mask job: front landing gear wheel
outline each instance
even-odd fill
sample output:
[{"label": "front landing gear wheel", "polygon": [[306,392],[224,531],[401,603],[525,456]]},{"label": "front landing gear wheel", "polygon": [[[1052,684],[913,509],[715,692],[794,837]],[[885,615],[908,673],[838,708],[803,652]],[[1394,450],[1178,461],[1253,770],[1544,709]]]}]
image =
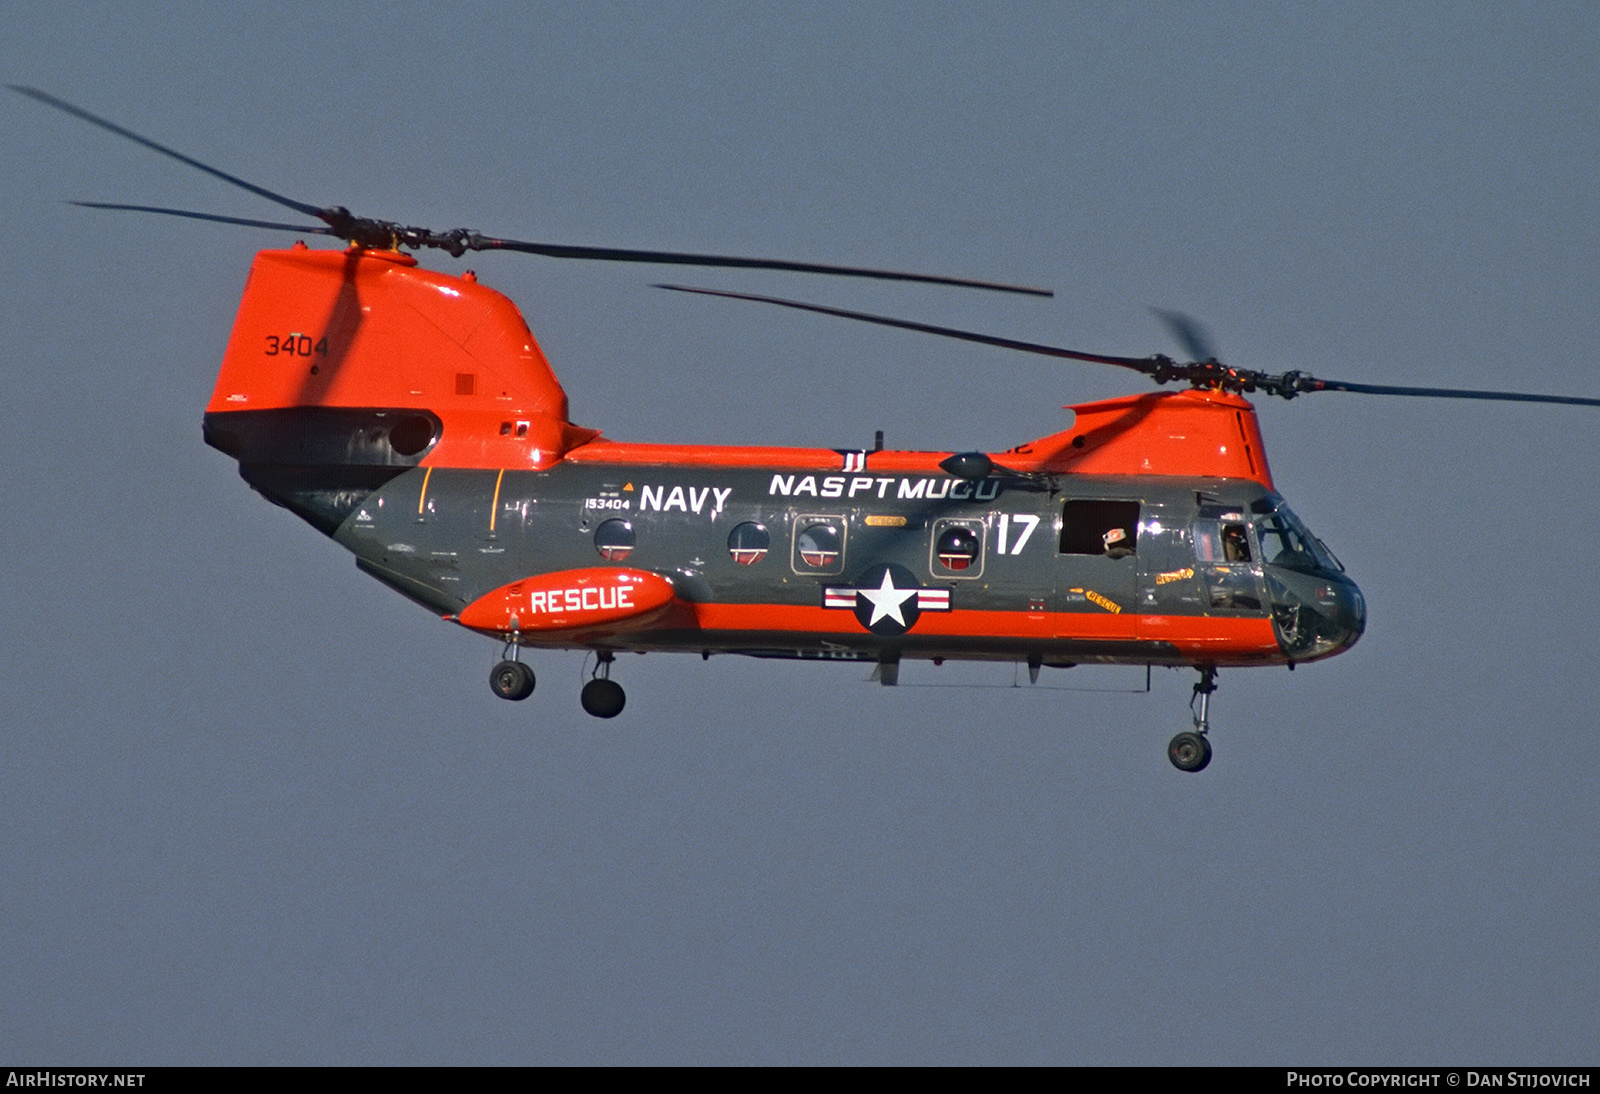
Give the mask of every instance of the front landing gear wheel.
[{"label": "front landing gear wheel", "polygon": [[582,689],[580,695],[580,703],[585,712],[595,717],[608,719],[616,716],[623,710],[625,703],[625,693],[620,685],[606,678],[591,679]]},{"label": "front landing gear wheel", "polygon": [[490,686],[494,693],[502,699],[514,701],[527,699],[535,689],[535,676],[533,670],[524,663],[508,660],[503,660],[495,665],[490,675]]},{"label": "front landing gear wheel", "polygon": [[1199,772],[1208,765],[1212,757],[1212,749],[1207,739],[1198,733],[1186,731],[1176,734],[1169,743],[1167,750],[1168,758],[1175,767],[1185,772]]}]

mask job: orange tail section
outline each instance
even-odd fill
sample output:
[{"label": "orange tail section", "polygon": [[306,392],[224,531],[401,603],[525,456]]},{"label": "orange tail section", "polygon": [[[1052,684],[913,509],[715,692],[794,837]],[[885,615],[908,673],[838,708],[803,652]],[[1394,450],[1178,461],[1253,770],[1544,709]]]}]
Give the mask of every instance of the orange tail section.
[{"label": "orange tail section", "polygon": [[405,254],[360,249],[313,251],[299,243],[289,250],[259,252],[254,262],[206,416],[206,441],[239,460],[242,475],[262,493],[330,532],[365,493],[415,465],[544,468],[596,434],[569,424],[565,394],[513,302],[475,280],[426,270]]}]

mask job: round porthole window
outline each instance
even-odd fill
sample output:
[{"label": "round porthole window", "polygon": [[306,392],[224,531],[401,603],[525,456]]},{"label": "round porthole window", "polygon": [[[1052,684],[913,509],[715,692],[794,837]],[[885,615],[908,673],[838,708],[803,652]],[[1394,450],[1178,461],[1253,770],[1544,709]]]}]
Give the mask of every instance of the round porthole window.
[{"label": "round porthole window", "polygon": [[620,561],[625,559],[632,553],[636,542],[634,529],[630,521],[619,519],[610,519],[599,525],[594,534],[594,542],[597,552],[608,561]]},{"label": "round porthole window", "polygon": [[798,555],[803,566],[820,571],[830,570],[838,564],[842,547],[842,535],[838,526],[830,523],[819,523],[809,525],[802,529],[797,538]]},{"label": "round porthole window", "polygon": [[939,535],[936,550],[940,564],[947,569],[954,571],[963,571],[972,566],[978,558],[980,542],[976,533],[971,529],[961,526],[949,527]]},{"label": "round porthole window", "polygon": [[733,560],[742,565],[753,565],[764,558],[770,547],[770,537],[766,528],[759,523],[751,522],[743,522],[734,527],[728,537],[728,549]]}]

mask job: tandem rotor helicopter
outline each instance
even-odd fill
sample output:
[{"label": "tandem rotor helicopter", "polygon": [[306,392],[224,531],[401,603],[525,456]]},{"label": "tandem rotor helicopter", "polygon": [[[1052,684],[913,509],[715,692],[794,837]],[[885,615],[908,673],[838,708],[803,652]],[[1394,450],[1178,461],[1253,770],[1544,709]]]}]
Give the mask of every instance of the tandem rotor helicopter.
[{"label": "tandem rotor helicopter", "polygon": [[235,459],[246,482],[352,552],[360,569],[435,614],[501,644],[489,685],[504,700],[527,699],[536,683],[525,649],[584,649],[596,657],[580,703],[591,716],[616,717],[626,698],[612,671],[617,653],[667,651],[872,663],[882,684],[895,685],[902,660],[1026,663],[1032,682],[1043,668],[1093,663],[1194,668],[1193,727],[1172,737],[1167,756],[1178,769],[1198,772],[1210,763],[1210,700],[1220,668],[1309,663],[1350,649],[1365,628],[1361,591],[1275,490],[1254,410],[1244,395],[1335,392],[1600,406],[1600,399],[1351,383],[1223,366],[1194,321],[1162,314],[1191,360],[1100,355],[770,297],[677,286],[660,287],[775,305],[1058,358],[1121,367],[1180,388],[1073,406],[1072,428],[996,453],[669,445],[617,442],[569,421],[567,398],[514,303],[476,280],[423,269],[406,250],[511,251],[561,258],[767,270],[886,279],[1047,296],[1048,291],[968,279],[755,258],[554,245],[410,227],[296,201],[218,170],[34,88],[11,89],[321,223],[297,225],[141,205],[77,201],[90,208],[144,212],[342,239],[344,250],[312,250],[303,242],[256,254],[203,423],[204,441]]}]

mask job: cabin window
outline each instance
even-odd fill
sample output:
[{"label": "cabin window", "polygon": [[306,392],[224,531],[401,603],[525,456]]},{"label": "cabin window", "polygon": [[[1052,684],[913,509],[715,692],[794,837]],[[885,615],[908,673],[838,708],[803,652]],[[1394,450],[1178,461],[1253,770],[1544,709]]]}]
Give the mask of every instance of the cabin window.
[{"label": "cabin window", "polygon": [[1102,555],[1113,558],[1125,558],[1136,554],[1140,504],[1136,501],[1070,500],[1064,503],[1059,553],[1083,555]]},{"label": "cabin window", "polygon": [[594,544],[599,555],[608,561],[622,561],[630,556],[636,544],[635,531],[630,521],[621,519],[610,519],[599,525],[594,534]]},{"label": "cabin window", "polygon": [[979,568],[982,540],[982,526],[971,522],[938,521],[934,528],[934,555],[932,571],[936,573],[951,573],[975,576]]},{"label": "cabin window", "polygon": [[770,546],[770,536],[767,529],[761,524],[753,522],[743,522],[734,527],[728,537],[728,550],[734,561],[742,565],[753,565],[765,558]]},{"label": "cabin window", "polygon": [[802,517],[797,521],[793,567],[798,573],[835,574],[842,570],[844,536],[842,519],[825,517]]}]

